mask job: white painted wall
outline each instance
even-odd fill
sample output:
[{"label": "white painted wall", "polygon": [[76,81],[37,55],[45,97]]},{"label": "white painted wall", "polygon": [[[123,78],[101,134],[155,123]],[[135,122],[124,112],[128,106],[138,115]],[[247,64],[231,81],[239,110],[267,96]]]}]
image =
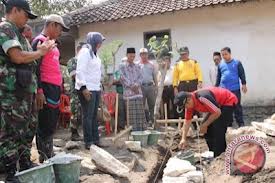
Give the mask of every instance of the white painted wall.
[{"label": "white painted wall", "polygon": [[103,33],[107,39],[106,42],[110,42],[119,39],[125,41],[124,45],[117,55],[118,60],[125,56],[126,47],[134,47],[138,49],[144,46],[143,33],[149,31],[156,31],[164,29],[171,29],[171,35],[173,43],[177,42],[178,46],[188,46],[191,53],[191,58],[198,60],[202,68],[206,85],[209,83],[208,72],[212,62],[212,55],[213,51],[219,50],[223,47],[228,46],[232,48],[233,56],[241,60],[246,70],[249,93],[243,96],[244,102],[251,105],[274,104],[275,96],[275,70],[275,2],[271,0],[255,1],[244,3],[235,3],[224,6],[209,7],[193,9],[160,15],[147,16],[100,23],[82,25],[79,29],[80,40],[85,39],[85,35],[90,31],[97,31]]}]

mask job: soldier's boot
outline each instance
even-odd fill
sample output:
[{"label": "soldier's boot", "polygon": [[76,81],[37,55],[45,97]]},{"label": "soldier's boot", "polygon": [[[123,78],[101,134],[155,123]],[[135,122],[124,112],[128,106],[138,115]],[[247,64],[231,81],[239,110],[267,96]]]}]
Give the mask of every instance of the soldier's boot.
[{"label": "soldier's boot", "polygon": [[15,176],[15,171],[9,171],[11,172],[7,172],[7,176],[5,180],[5,183],[20,183],[19,179],[16,177]]},{"label": "soldier's boot", "polygon": [[74,141],[81,141],[82,139],[78,132],[76,128],[71,128],[71,140]]},{"label": "soldier's boot", "polygon": [[37,148],[39,152],[39,162],[42,163],[49,158],[53,157],[54,156],[53,149],[53,136],[48,137],[44,139],[45,138],[42,138],[37,135],[36,138]]},{"label": "soldier's boot", "polygon": [[6,161],[5,163],[5,167],[7,175],[7,176],[5,180],[6,183],[20,183],[17,177],[15,177],[16,169],[16,163],[14,162],[13,161],[10,165],[10,162]]},{"label": "soldier's boot", "polygon": [[39,165],[37,164],[32,162],[29,157],[23,157],[25,158],[20,158],[20,171],[22,171],[33,168]]}]

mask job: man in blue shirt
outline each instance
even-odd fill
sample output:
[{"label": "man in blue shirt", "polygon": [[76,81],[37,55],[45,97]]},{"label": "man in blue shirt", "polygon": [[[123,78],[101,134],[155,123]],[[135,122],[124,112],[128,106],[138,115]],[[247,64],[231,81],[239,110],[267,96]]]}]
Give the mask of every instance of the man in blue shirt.
[{"label": "man in blue shirt", "polygon": [[[231,53],[231,49],[228,47],[226,47],[221,50],[222,58],[223,56],[223,61],[219,64],[216,85],[229,90],[236,95],[238,99],[238,103],[236,107],[234,112],[236,121],[237,122],[239,127],[244,126],[243,114],[242,110],[241,101],[241,93],[240,89],[242,89],[243,93],[247,93],[246,79],[245,72],[241,62],[238,60],[232,58]],[[242,87],[240,87],[240,79],[241,81]],[[231,124],[228,126],[232,126],[232,122]]]}]

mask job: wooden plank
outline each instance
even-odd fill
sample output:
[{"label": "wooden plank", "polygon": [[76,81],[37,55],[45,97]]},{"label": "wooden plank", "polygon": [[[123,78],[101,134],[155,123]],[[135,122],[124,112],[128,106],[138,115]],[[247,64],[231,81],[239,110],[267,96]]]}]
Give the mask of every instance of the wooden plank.
[{"label": "wooden plank", "polygon": [[117,135],[118,121],[118,108],[119,98],[119,94],[116,94],[116,99],[115,114],[115,135]]},{"label": "wooden plank", "polygon": [[[166,120],[156,120],[157,124],[158,123],[164,124],[169,123],[167,124],[172,123],[184,123],[185,120],[183,118],[182,120],[178,119],[170,119]],[[192,119],[192,122],[201,121],[203,120],[203,118],[200,118],[196,119]]]},{"label": "wooden plank", "polygon": [[122,131],[113,138],[112,141],[114,142],[128,133],[130,133],[131,129],[132,131],[132,126],[131,126],[126,129]]}]

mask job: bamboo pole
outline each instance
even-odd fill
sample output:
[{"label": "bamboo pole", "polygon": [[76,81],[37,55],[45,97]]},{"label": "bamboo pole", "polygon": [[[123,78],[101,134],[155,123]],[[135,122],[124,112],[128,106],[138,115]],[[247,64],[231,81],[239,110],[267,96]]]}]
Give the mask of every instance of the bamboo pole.
[{"label": "bamboo pole", "polygon": [[[179,118],[180,122],[178,124],[178,128],[180,131],[181,127],[181,123],[183,123],[184,121],[184,119],[183,121],[181,117]],[[181,121],[182,121],[182,122],[181,122]]]},{"label": "bamboo pole", "polygon": [[116,94],[116,100],[115,115],[115,136],[117,134],[118,122],[118,108],[119,98],[119,94]]},{"label": "bamboo pole", "polygon": [[[168,118],[167,109],[167,103],[164,104],[165,116],[165,121],[167,122]],[[165,123],[165,131],[167,131],[168,124],[169,123]]]}]

